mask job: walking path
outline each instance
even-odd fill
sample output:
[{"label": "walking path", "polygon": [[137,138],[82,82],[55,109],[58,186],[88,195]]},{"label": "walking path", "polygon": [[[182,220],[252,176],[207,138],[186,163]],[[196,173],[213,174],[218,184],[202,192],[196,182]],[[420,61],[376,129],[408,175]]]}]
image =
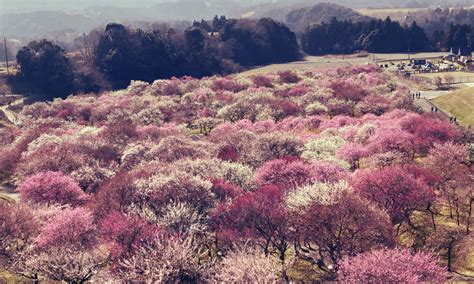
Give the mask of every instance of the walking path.
[{"label": "walking path", "polygon": [[[11,123],[15,125],[19,125],[20,123],[16,113],[8,109],[9,105],[3,105],[5,106],[0,106],[0,110],[3,111],[7,118]],[[25,98],[19,98],[21,99],[17,99],[11,103],[11,106],[15,106],[23,103],[24,99]]]},{"label": "walking path", "polygon": [[14,192],[13,193],[13,189],[4,185],[0,185],[0,202],[4,201],[12,203],[19,202],[20,198],[20,196],[18,193]]},{"label": "walking path", "polygon": [[432,111],[433,107],[438,109],[438,114],[447,119],[449,119],[454,116],[448,112],[445,111],[434,105],[431,101],[431,99],[433,99],[439,96],[448,93],[445,91],[421,91],[413,90],[410,92],[415,93],[420,92],[421,94],[421,98],[417,99],[415,97],[414,104],[424,112],[428,113]]}]

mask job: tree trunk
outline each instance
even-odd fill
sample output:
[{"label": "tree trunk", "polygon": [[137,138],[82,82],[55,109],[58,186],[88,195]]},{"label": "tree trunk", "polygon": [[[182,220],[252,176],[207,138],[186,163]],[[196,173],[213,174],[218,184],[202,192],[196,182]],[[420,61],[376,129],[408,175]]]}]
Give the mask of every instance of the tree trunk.
[{"label": "tree trunk", "polygon": [[447,254],[448,260],[448,271],[450,272],[454,271],[452,269],[452,252],[455,240],[454,236],[453,238],[452,236],[451,239],[448,245],[448,256]]},{"label": "tree trunk", "polygon": [[472,209],[474,201],[474,199],[472,196],[469,203],[469,208],[468,213],[466,227],[466,233],[469,234],[470,234],[470,227],[472,216]]},{"label": "tree trunk", "polygon": [[428,206],[427,210],[429,211],[427,212],[430,212],[432,222],[434,231],[436,231],[435,215],[435,213],[433,211],[431,207],[432,207],[432,206],[431,202]]}]

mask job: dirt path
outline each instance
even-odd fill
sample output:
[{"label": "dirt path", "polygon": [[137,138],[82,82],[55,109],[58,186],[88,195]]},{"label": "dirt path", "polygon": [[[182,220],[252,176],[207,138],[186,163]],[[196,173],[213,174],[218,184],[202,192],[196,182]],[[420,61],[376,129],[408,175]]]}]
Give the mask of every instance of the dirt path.
[{"label": "dirt path", "polygon": [[16,203],[20,201],[20,195],[17,193],[15,191],[14,193],[12,188],[8,188],[4,185],[0,185],[0,202],[3,201],[9,202],[12,203]]},{"label": "dirt path", "polygon": [[[0,110],[3,111],[7,118],[11,123],[15,125],[19,125],[20,123],[20,122],[16,113],[8,109],[9,106],[7,105],[3,105],[5,106],[0,106]],[[11,105],[14,106],[22,104],[24,100],[24,98],[21,98],[14,101],[13,101]]]}]

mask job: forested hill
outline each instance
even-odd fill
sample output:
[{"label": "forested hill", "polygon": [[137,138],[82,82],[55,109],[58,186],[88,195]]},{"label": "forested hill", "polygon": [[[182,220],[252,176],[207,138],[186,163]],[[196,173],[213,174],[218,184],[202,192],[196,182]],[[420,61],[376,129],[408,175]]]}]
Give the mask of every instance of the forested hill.
[{"label": "forested hill", "polygon": [[320,24],[325,22],[329,22],[332,18],[336,18],[341,21],[348,20],[355,22],[368,21],[372,18],[363,15],[349,8],[329,3],[322,3],[313,6],[294,10],[288,13],[285,17],[284,21],[293,31],[298,32],[304,31],[308,26],[316,24]]}]

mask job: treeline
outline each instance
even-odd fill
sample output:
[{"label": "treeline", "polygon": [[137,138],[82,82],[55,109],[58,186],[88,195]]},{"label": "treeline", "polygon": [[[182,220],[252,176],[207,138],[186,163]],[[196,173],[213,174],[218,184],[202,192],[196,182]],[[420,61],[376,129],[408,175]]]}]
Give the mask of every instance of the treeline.
[{"label": "treeline", "polygon": [[453,52],[457,53],[460,49],[463,55],[471,54],[474,48],[474,27],[469,25],[461,24],[463,25],[457,25],[451,24],[448,29],[443,30],[439,30],[435,32],[430,36],[432,44],[437,50],[448,50],[453,49]]},{"label": "treeline", "polygon": [[[100,71],[114,89],[128,86],[131,80],[140,80],[150,82],[155,80],[173,77],[192,76],[198,78],[218,74],[228,74],[242,70],[247,67],[292,61],[300,59],[300,52],[296,36],[287,26],[267,18],[256,20],[238,20],[219,17],[212,25],[195,25],[183,31],[161,27],[152,30],[132,29],[113,23],[106,26],[105,31],[98,36],[95,30],[93,36],[97,39],[91,45],[90,67]],[[49,99],[56,97],[64,97],[72,93],[96,91],[99,87],[94,76],[84,74],[73,64],[64,50],[49,41],[44,40],[39,42],[32,42],[17,53],[17,60],[21,68],[20,78],[34,86],[34,93],[41,93],[42,98]]]},{"label": "treeline", "polygon": [[299,56],[299,49],[295,34],[284,25],[267,18],[257,20],[228,20],[222,17],[211,27],[196,25],[182,32],[178,32],[172,29],[166,31],[160,30],[144,31],[140,29],[130,30],[119,24],[109,24],[106,28],[104,35],[100,38],[95,55],[95,63],[117,87],[127,86],[131,79],[152,82],[154,79],[185,76],[202,77],[217,74],[224,74],[234,72],[248,66],[263,65],[278,62],[287,62],[297,60]]},{"label": "treeline", "polygon": [[340,21],[334,18],[330,22],[311,26],[301,35],[299,47],[296,35],[286,26],[271,19],[250,20],[246,19],[239,20],[216,16],[212,21],[195,21],[192,26],[184,30],[178,30],[164,26],[159,26],[146,30],[128,28],[120,24],[108,24],[103,32],[95,30],[85,37],[89,51],[80,64],[58,46],[48,41],[33,42],[21,49],[16,56],[21,69],[19,78],[33,87],[32,93],[39,94],[44,99],[69,96],[71,93],[94,92],[110,88],[125,88],[133,79],[151,82],[157,79],[186,76],[201,77],[234,73],[250,67],[298,60],[301,56],[300,49],[309,55],[346,54],[362,50],[379,53],[390,53],[450,50],[470,54],[474,45],[474,29],[468,25],[457,25],[451,24],[449,28],[429,35],[415,22],[408,26],[399,23],[390,19],[364,22]]},{"label": "treeline", "polygon": [[430,43],[428,38],[424,31],[415,22],[409,27],[399,25],[401,24],[388,18],[385,20],[373,20],[366,22],[339,21],[334,18],[329,22],[307,28],[307,30],[302,36],[302,48],[306,53],[319,55],[324,54],[335,54],[352,53],[356,51],[365,50],[370,52],[389,53],[393,52],[420,51],[425,51],[430,49]]},{"label": "treeline", "polygon": [[461,25],[467,25],[474,26],[474,9],[470,8],[466,9],[462,7],[456,8],[441,8],[437,8],[432,10],[421,10],[412,12],[407,15],[405,22],[409,22],[416,21],[423,27],[428,34],[432,34],[437,31],[445,30],[453,23]]},{"label": "treeline", "polygon": [[301,37],[301,44],[303,51],[309,54],[315,55],[351,53],[363,50],[371,52],[380,53],[418,52],[448,50],[452,48],[457,53],[459,49],[464,54],[471,54],[474,44],[474,31],[472,27],[467,25],[457,25],[451,24],[449,29],[441,30],[429,35],[415,21],[409,26],[402,26],[399,22],[393,21],[389,18],[385,20],[373,20],[366,22],[338,21],[334,17],[330,22],[308,27]]}]

